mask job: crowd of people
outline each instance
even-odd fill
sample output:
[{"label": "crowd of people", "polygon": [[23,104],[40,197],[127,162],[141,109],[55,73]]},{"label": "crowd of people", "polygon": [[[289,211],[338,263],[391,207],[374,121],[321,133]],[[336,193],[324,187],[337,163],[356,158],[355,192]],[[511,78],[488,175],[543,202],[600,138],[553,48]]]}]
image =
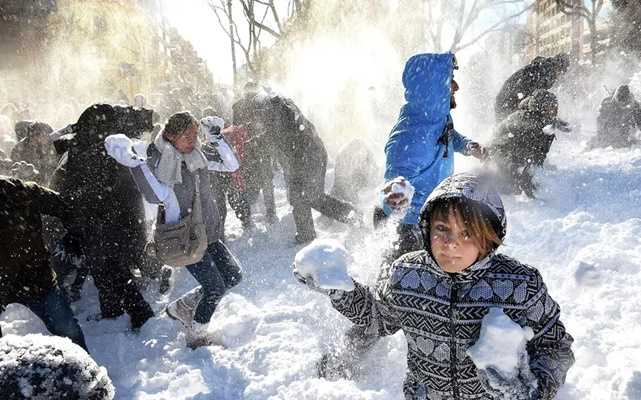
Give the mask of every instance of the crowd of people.
[{"label": "crowd of people", "polygon": [[[249,82],[228,113],[214,95],[208,105],[180,102],[153,109],[140,94],[130,105],[97,103],[86,108],[74,123],[53,128],[44,121],[19,119],[14,107],[4,106],[0,122],[13,127],[14,136],[1,142],[0,181],[0,313],[10,303],[22,303],[40,317],[52,334],[67,337],[87,351],[86,341],[69,305],[80,297],[84,278],[90,273],[98,290],[101,318],[115,318],[128,313],[133,331],[139,329],[155,313],[142,295],[145,281],[156,281],[167,291],[172,267],[185,267],[200,285],[167,305],[166,314],[183,325],[188,347],[208,346],[207,326],[224,294],[242,281],[242,266],[225,242],[227,202],[248,234],[256,222],[251,208],[262,192],[265,224],[279,224],[274,197],[274,173],[282,169],[295,226],[294,241],[304,245],[317,238],[311,209],[350,226],[365,228],[364,214],[348,201],[324,192],[329,155],[314,125],[291,99]],[[558,118],[558,100],[550,90],[569,68],[568,56],[538,57],[507,80],[497,96],[495,108],[497,126],[493,139],[486,147],[455,130],[452,116],[459,84],[453,77],[459,66],[453,54],[419,54],[408,59],[402,78],[406,101],[385,145],[385,177],[373,215],[374,228],[394,223],[398,237],[381,262],[381,273],[375,291],[356,282],[354,291],[321,290],[309,276],[301,279],[307,285],[330,296],[333,307],[355,324],[346,334],[344,347],[324,355],[317,366],[320,377],[353,377],[363,355],[383,336],[404,330],[408,343],[408,374],[404,387],[406,398],[489,398],[548,399],[554,396],[573,362],[572,339],[559,319],[560,311],[536,269],[495,252],[505,239],[506,214],[498,191],[535,197],[534,169],[544,164],[557,130],[568,132],[571,126]],[[511,319],[535,332],[518,377],[510,380],[491,370],[476,368],[464,351],[478,338],[481,318],[492,307],[501,307]],[[597,121],[598,132],[589,147],[634,145],[641,125],[641,107],[625,84],[602,102]],[[454,151],[481,160],[484,173],[454,175]],[[144,202],[158,206],[154,225],[146,226]],[[175,92],[176,97],[192,98],[191,93]]]}]

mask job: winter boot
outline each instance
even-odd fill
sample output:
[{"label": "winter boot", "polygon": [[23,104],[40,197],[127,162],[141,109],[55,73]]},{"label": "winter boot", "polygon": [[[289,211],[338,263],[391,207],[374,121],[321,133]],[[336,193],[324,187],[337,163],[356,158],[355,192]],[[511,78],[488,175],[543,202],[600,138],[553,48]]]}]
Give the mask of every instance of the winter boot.
[{"label": "winter boot", "polygon": [[189,327],[185,328],[185,335],[186,345],[192,349],[194,349],[212,344],[212,338],[208,331],[208,323],[199,323],[195,321],[192,321]]},{"label": "winter boot", "polygon": [[176,300],[168,304],[165,310],[169,317],[182,323],[185,328],[191,328],[193,321],[196,309],[203,296],[201,287],[192,290]]},{"label": "winter boot", "polygon": [[164,294],[168,292],[171,287],[171,278],[173,274],[173,270],[171,266],[164,265],[161,269],[160,275],[159,292],[160,294]]}]

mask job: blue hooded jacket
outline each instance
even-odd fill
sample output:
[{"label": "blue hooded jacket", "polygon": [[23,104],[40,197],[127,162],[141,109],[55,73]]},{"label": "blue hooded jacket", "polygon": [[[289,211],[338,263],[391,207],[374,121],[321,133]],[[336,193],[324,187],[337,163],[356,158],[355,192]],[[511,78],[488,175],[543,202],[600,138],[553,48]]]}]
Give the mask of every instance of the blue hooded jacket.
[{"label": "blue hooded jacket", "polygon": [[416,189],[410,208],[404,218],[403,224],[416,224],[423,204],[434,188],[443,180],[454,173],[454,151],[464,153],[470,140],[463,136],[453,129],[450,114],[451,84],[453,73],[453,53],[442,54],[420,54],[413,56],[407,61],[403,74],[406,104],[402,106],[398,120],[391,133],[385,148],[386,158],[385,181],[401,176],[405,177]]}]

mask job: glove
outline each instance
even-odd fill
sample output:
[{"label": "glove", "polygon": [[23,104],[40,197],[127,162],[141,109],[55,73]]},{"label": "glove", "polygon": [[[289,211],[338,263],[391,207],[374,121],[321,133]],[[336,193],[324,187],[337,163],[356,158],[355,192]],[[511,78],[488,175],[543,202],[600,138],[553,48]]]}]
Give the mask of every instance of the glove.
[{"label": "glove", "polygon": [[201,132],[208,142],[215,143],[222,139],[222,135],[221,132],[224,126],[224,121],[222,118],[214,116],[208,116],[200,120],[200,124]]},{"label": "glove", "polygon": [[476,142],[471,142],[466,145],[466,153],[482,161],[486,159],[488,155],[488,153],[487,149]]},{"label": "glove", "polygon": [[478,369],[477,372],[478,377],[484,389],[496,399],[525,400],[536,400],[540,399],[536,378],[529,369],[528,360],[528,355],[524,352],[520,357],[518,367],[518,374],[514,377],[509,379],[504,377],[495,367],[489,366],[483,369]]},{"label": "glove", "polygon": [[120,164],[130,168],[134,168],[146,163],[146,157],[139,156],[134,149],[134,143],[130,138],[123,134],[117,134],[113,135],[109,135],[105,140],[105,148],[108,155],[114,159]]},{"label": "glove", "polygon": [[308,288],[312,290],[327,296],[333,300],[337,300],[341,298],[346,292],[342,290],[334,289],[324,289],[319,287],[311,276],[310,277],[306,277],[300,274],[294,266],[293,273],[298,282],[305,284]]}]

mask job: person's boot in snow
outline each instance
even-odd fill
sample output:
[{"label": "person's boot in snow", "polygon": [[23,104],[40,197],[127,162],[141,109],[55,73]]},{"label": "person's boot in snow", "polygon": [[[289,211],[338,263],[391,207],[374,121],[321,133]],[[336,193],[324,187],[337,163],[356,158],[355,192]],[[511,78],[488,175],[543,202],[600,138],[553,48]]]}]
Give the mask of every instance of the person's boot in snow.
[{"label": "person's boot in snow", "polygon": [[171,287],[171,278],[173,274],[173,269],[169,266],[166,265],[161,268],[160,277],[159,292],[160,294],[164,294],[168,292]]},{"label": "person's boot in snow", "polygon": [[202,289],[199,287],[192,290],[176,300],[168,304],[166,308],[166,312],[169,317],[182,323],[185,328],[189,329],[192,327],[195,311],[203,296]]},{"label": "person's boot in snow", "polygon": [[189,327],[185,331],[185,335],[186,345],[192,349],[194,349],[212,344],[212,338],[208,331],[208,323],[203,324],[195,321],[192,321]]}]

